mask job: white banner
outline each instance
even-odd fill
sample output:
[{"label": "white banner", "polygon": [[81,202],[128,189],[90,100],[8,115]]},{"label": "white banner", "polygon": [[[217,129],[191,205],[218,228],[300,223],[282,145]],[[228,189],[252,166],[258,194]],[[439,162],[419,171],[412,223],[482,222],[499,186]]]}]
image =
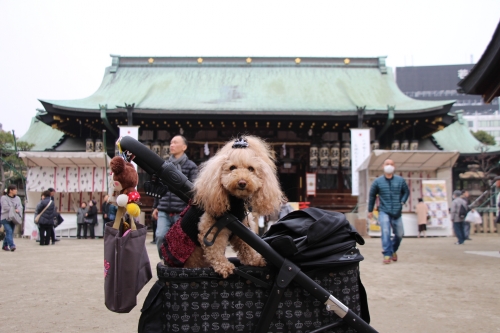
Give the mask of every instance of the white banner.
[{"label": "white banner", "polygon": [[359,174],[357,170],[359,166],[363,163],[370,153],[370,129],[351,129],[351,163],[352,185],[352,196],[359,196]]},{"label": "white banner", "polygon": [[[118,126],[120,131],[119,135],[120,137],[129,136],[137,140],[138,140],[138,136],[139,126]],[[137,171],[137,166],[136,164],[132,162],[132,163]]]},{"label": "white banner", "polygon": [[122,137],[126,136],[130,136],[135,139],[138,140],[138,136],[139,126],[118,126],[120,130],[119,136]]}]

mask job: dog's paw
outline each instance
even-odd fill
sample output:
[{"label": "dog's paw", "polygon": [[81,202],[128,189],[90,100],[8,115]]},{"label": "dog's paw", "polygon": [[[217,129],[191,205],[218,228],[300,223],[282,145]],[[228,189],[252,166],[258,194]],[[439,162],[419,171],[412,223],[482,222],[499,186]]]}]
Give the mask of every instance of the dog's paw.
[{"label": "dog's paw", "polygon": [[255,265],[256,266],[260,266],[262,267],[267,265],[267,264],[264,258],[262,257],[260,257],[257,261]]},{"label": "dog's paw", "polygon": [[241,263],[244,265],[253,266],[266,266],[266,262],[264,258],[260,255],[259,254],[255,254],[249,258],[239,258]]},{"label": "dog's paw", "polygon": [[226,263],[220,263],[216,265],[213,265],[213,269],[214,269],[216,273],[220,274],[223,278],[226,278],[234,272],[235,267],[232,263],[228,262]]},{"label": "dog's paw", "polygon": [[266,266],[266,262],[264,258],[262,256],[258,255],[256,255],[252,261],[250,265],[253,266]]}]

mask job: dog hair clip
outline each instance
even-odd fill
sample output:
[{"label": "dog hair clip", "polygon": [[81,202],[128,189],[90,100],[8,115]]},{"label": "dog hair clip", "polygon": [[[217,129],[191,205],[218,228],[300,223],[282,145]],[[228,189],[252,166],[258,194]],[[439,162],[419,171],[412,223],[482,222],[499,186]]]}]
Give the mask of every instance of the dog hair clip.
[{"label": "dog hair clip", "polygon": [[249,144],[248,145],[247,139],[246,141],[243,137],[239,137],[241,138],[236,139],[232,146],[233,149],[244,148],[248,148]]}]

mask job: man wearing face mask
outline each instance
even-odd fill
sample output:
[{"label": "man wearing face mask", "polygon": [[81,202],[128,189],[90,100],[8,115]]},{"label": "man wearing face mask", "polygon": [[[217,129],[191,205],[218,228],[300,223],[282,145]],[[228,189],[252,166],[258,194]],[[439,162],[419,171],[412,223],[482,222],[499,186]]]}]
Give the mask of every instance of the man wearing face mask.
[{"label": "man wearing face mask", "polygon": [[[384,175],[376,178],[371,187],[369,197],[368,214],[368,218],[372,219],[376,196],[378,195],[380,204],[379,207],[379,222],[381,229],[381,236],[384,260],[383,258],[383,264],[390,264],[391,260],[397,262],[397,252],[404,234],[404,230],[402,220],[402,208],[409,196],[409,190],[405,180],[401,177],[394,174],[395,168],[394,161],[388,159],[384,161],[383,167]],[[391,228],[394,234],[393,240],[391,238]]]}]

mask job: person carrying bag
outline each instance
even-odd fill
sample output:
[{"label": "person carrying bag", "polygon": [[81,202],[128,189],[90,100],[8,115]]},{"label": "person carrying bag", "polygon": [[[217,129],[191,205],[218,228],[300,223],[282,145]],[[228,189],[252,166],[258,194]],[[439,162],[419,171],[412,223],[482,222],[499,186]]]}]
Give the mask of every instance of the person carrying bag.
[{"label": "person carrying bag", "polygon": [[22,216],[21,211],[17,212],[15,206],[11,206],[9,211],[8,220],[15,223],[16,224],[22,224]]},{"label": "person carrying bag", "polygon": [[38,224],[41,217],[45,211],[49,208],[52,203],[51,199],[49,202],[42,211],[38,214],[36,216],[34,220],[35,224]]},{"label": "person carrying bag", "polygon": [[123,207],[119,207],[114,221],[105,224],[104,245],[104,271],[105,281],[104,285],[105,299],[105,305],[111,311],[119,313],[128,313],[136,306],[137,302],[136,296],[152,277],[151,267],[145,244],[147,232],[147,228],[139,223],[135,223],[134,219],[125,214],[127,208]]}]

